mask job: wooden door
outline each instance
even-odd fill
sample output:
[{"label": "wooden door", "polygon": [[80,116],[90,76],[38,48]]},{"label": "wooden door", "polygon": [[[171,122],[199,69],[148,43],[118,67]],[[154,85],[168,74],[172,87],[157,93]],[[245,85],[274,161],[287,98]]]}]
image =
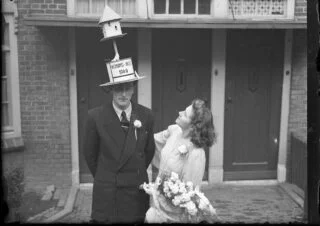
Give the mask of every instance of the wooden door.
[{"label": "wooden door", "polygon": [[281,99],[283,66],[284,38],[284,32],[281,30],[229,30],[227,34],[226,88],[225,93],[225,124],[224,147],[224,180],[259,179],[277,179],[277,163],[279,138]]},{"label": "wooden door", "polygon": [[[102,35],[101,31],[96,28],[78,28],[76,31],[76,43],[77,75],[78,123],[79,145],[79,157],[80,183],[88,183],[93,181],[93,179],[88,168],[83,155],[82,144],[84,133],[84,126],[87,116],[88,110],[101,105],[112,100],[110,93],[105,93],[99,85],[109,81],[107,70],[105,66],[105,59],[112,59],[114,56],[114,52],[112,44],[112,41],[100,42]],[[134,68],[136,68],[136,31],[130,29],[122,31],[129,34],[122,38],[116,40],[120,56],[121,59],[127,57],[132,57]],[[136,102],[136,94],[132,99]]]},{"label": "wooden door", "polygon": [[[165,129],[170,125],[175,123],[175,120],[178,116],[178,112],[185,109],[195,97],[206,99],[210,104],[210,89],[211,67],[211,35],[210,30],[182,29],[155,29],[152,34],[152,108],[155,113],[155,133]],[[208,149],[206,152],[208,161]],[[206,173],[205,178],[208,178]]]}]

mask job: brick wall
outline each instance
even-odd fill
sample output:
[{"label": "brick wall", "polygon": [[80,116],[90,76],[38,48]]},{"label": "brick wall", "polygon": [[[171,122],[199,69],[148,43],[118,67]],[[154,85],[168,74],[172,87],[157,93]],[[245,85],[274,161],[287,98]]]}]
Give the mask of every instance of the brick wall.
[{"label": "brick wall", "polygon": [[67,5],[66,0],[18,0],[19,10],[19,15],[35,15],[39,14],[54,15],[67,15]]},{"label": "brick wall", "polygon": [[[65,1],[49,0],[18,0],[18,12],[19,16],[18,25],[18,52],[19,56],[21,116],[22,135],[25,145],[25,150],[24,152],[26,189],[42,189],[46,186],[52,184],[58,187],[64,187],[71,184],[71,156],[70,133],[70,114],[68,74],[68,45],[67,28],[39,27],[29,26],[23,25],[23,15],[30,14],[36,12],[40,12],[45,6],[50,8],[51,4],[55,2],[62,5]],[[60,9],[56,10],[60,13]]]},{"label": "brick wall", "polygon": [[295,0],[295,16],[297,20],[302,19],[306,20],[307,12],[307,0]]},{"label": "brick wall", "polygon": [[292,58],[292,77],[291,84],[290,103],[290,107],[288,131],[288,150],[287,163],[288,171],[287,178],[290,178],[291,167],[289,163],[291,158],[291,133],[294,133],[294,135],[302,140],[302,141],[307,142],[307,30],[303,29],[304,30],[295,30],[294,33],[293,47]]}]

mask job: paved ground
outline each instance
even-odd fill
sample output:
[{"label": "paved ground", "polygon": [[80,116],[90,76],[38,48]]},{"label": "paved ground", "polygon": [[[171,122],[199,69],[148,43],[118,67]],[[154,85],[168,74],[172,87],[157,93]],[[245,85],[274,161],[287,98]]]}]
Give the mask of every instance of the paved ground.
[{"label": "paved ground", "polygon": [[[292,200],[288,194],[277,185],[261,185],[257,186],[247,185],[225,185],[212,186],[209,188],[204,188],[203,191],[213,204],[217,211],[222,223],[236,223],[240,222],[249,223],[263,223],[267,222],[272,223],[280,223],[299,222],[303,223],[303,210],[297,203]],[[81,188],[78,192],[73,212],[58,221],[57,223],[80,223],[89,221],[91,212],[91,204],[92,188]]]}]

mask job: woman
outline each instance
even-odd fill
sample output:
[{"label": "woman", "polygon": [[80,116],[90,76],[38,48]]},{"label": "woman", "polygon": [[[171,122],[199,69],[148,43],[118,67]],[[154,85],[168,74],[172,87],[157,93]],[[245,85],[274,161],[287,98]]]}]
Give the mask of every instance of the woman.
[{"label": "woman", "polygon": [[[173,172],[177,173],[180,179],[185,182],[190,181],[196,186],[200,186],[204,174],[206,158],[204,149],[211,147],[214,142],[216,137],[214,130],[213,121],[211,112],[206,106],[204,101],[196,98],[184,111],[180,112],[175,125],[170,125],[167,130],[158,133],[154,135],[156,147],[155,155],[152,164],[159,169],[159,176]],[[185,222],[186,220],[181,213],[181,209],[175,208],[167,203],[164,197],[160,195],[155,196],[152,198],[151,206],[146,214],[146,223],[153,223],[178,222]]]}]

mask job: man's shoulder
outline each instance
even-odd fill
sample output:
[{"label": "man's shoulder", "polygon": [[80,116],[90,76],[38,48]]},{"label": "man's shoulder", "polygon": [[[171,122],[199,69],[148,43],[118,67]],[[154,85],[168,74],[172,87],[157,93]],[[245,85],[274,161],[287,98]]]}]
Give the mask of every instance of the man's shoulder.
[{"label": "man's shoulder", "polygon": [[91,116],[96,116],[100,114],[103,110],[103,106],[100,106],[93,108],[89,110],[88,109],[88,114]]},{"label": "man's shoulder", "polygon": [[148,115],[152,115],[153,117],[153,114],[152,110],[140,104],[137,104],[136,102],[136,106],[139,111],[143,114]]}]

